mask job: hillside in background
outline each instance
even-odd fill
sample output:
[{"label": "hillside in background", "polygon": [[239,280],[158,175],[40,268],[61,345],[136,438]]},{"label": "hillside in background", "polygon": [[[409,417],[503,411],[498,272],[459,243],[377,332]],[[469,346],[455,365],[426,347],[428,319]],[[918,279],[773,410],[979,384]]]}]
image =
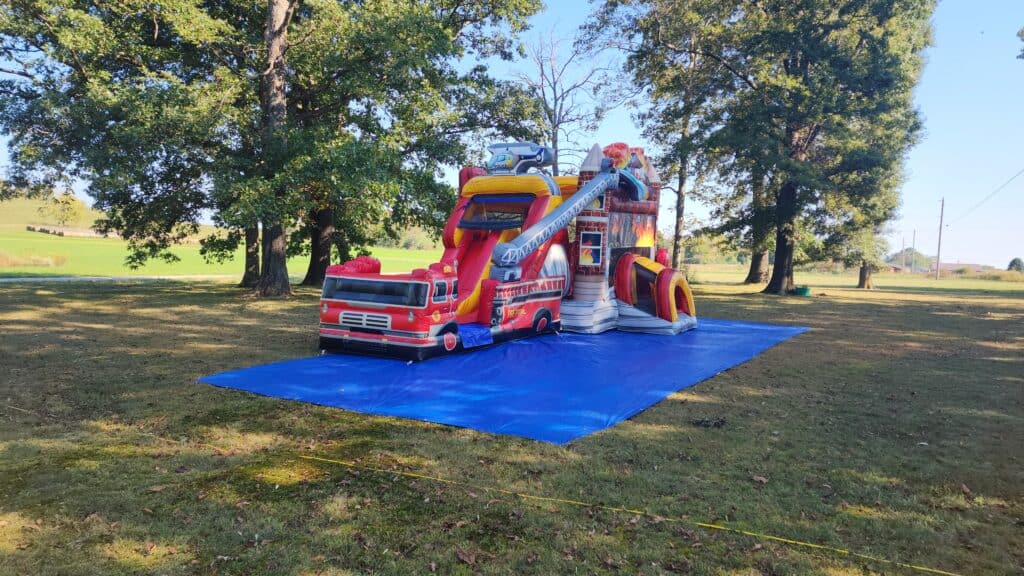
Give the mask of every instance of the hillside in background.
[{"label": "hillside in background", "polygon": [[[28,225],[57,226],[57,222],[49,211],[45,210],[48,200],[16,198],[0,202],[0,228],[7,229],[12,228],[23,229]],[[80,216],[73,221],[68,223],[68,228],[90,229],[96,220],[103,217],[103,213],[88,207],[82,202]]]},{"label": "hillside in background", "polygon": [[[193,242],[173,247],[170,251],[181,260],[177,262],[152,261],[139,269],[132,269],[125,265],[127,242],[115,237],[104,238],[97,235],[87,235],[94,220],[102,217],[102,213],[83,206],[80,217],[66,227],[69,234],[83,233],[82,236],[59,236],[26,230],[27,226],[57,228],[53,217],[38,209],[46,203],[42,200],[14,199],[0,202],[0,277],[53,276],[167,276],[220,275],[227,277],[241,277],[243,256],[240,249],[233,260],[220,264],[206,262],[199,252],[199,243]],[[384,272],[402,272],[439,260],[440,250],[424,250],[393,248],[373,248],[372,253],[382,259]],[[300,276],[305,273],[308,261],[305,255],[289,259],[289,274]],[[202,226],[199,237],[215,231],[213,226]],[[429,245],[429,240],[421,240]]]}]

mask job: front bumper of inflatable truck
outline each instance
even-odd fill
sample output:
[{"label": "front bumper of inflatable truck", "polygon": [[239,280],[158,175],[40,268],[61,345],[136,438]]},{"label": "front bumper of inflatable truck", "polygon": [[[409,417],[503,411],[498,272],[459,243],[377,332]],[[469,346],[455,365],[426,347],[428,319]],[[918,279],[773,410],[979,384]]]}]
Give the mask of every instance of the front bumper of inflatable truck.
[{"label": "front bumper of inflatable truck", "polygon": [[458,351],[461,347],[457,335],[451,332],[439,336],[420,338],[380,334],[368,334],[336,327],[328,324],[322,324],[320,331],[320,349],[327,352],[337,352],[386,357],[418,361]]}]

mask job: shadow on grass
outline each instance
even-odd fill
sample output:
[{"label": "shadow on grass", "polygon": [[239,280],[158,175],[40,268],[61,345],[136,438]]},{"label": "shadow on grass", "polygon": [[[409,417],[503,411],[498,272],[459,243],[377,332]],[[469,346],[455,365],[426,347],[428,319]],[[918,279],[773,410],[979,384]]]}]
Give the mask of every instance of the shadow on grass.
[{"label": "shadow on grass", "polygon": [[[5,406],[0,438],[0,563],[21,572],[85,573],[196,572],[302,574],[325,570],[388,573],[450,573],[560,573],[584,567],[587,572],[710,573],[753,568],[763,573],[821,572],[845,566],[842,560],[673,524],[560,505],[538,507],[473,489],[307,462],[299,454],[325,455],[378,468],[416,471],[481,485],[648,510],[659,515],[713,521],[970,573],[1010,572],[1020,563],[1023,476],[1017,451],[1024,434],[1020,389],[1023,302],[1008,295],[867,293],[805,299],[719,293],[701,286],[702,316],[808,324],[812,331],[697,386],[678,393],[627,422],[564,447],[407,420],[369,416],[197,385],[194,379],[208,373],[310,354],[315,350],[316,293],[302,288],[291,301],[259,301],[223,284],[165,284],[4,286],[0,363],[8,368],[0,387]],[[724,418],[723,428],[695,428],[692,420]]]}]

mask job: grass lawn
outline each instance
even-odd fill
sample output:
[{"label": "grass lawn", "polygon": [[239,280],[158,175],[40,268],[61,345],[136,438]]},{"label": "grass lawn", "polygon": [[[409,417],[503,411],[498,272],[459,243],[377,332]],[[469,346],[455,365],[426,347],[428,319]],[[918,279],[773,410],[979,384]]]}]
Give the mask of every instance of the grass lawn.
[{"label": "grass lawn", "polygon": [[[180,262],[170,263],[155,259],[143,267],[133,270],[125,265],[126,244],[123,240],[108,238],[63,237],[0,226],[0,277],[67,276],[173,276],[223,275],[240,279],[244,255],[240,250],[234,260],[221,264],[205,262],[199,251],[198,243],[173,247],[172,252],[180,258]],[[403,250],[391,248],[374,248],[371,252],[382,260],[384,272],[400,272],[435,262],[440,256],[441,251],[419,250]],[[289,272],[300,279],[309,263],[307,255],[289,259]],[[33,257],[47,265],[28,265],[27,262]],[[20,265],[10,265],[7,261],[15,261]]]},{"label": "grass lawn", "polygon": [[[386,473],[355,471],[299,457],[313,455],[529,493],[645,510],[664,517],[714,522],[967,574],[1019,574],[1024,563],[1024,292],[950,289],[950,283],[912,289],[863,292],[828,286],[825,297],[776,299],[734,284],[698,285],[697,310],[704,316],[804,324],[813,329],[751,361],[671,397],[623,424],[562,447],[396,418],[375,417],[197,385],[202,374],[312,354],[316,344],[316,294],[306,289],[287,301],[257,301],[225,283],[145,283],[0,286],[0,574],[430,574],[561,574],[566,573],[805,574],[903,573],[891,566],[626,513],[546,503]],[[723,428],[696,427],[693,420],[723,417]]]},{"label": "grass lawn", "polygon": [[[199,251],[200,246],[196,243],[177,246],[170,251],[181,259],[173,264],[154,259],[143,267],[134,270],[126,266],[127,242],[114,238],[58,236],[26,231],[26,225],[56,226],[51,218],[38,211],[43,202],[36,200],[15,199],[0,202],[0,277],[75,276],[184,276],[223,275],[240,279],[245,254],[240,248],[234,260],[220,264],[206,262]],[[384,272],[402,272],[438,261],[441,250],[403,250],[391,248],[373,248],[372,253],[382,260]],[[300,279],[305,273],[309,257],[296,257],[289,260],[289,272]],[[94,220],[102,216],[99,212],[88,210],[76,221],[68,225],[73,228],[88,229]],[[202,234],[210,233],[213,228],[205,226]]]},{"label": "grass lawn", "polygon": [[[75,238],[0,228],[0,277],[77,276],[223,276],[233,279],[241,278],[244,255],[241,249],[235,259],[222,263],[210,263],[204,260],[197,243],[176,246],[170,250],[181,259],[177,263],[154,259],[135,271],[123,263],[128,252],[124,241],[111,238]],[[395,248],[374,248],[371,252],[382,260],[384,272],[403,272],[437,261],[441,250],[402,250]],[[309,256],[296,256],[288,260],[288,272],[301,281],[309,261]],[[60,262],[55,265],[4,265],[3,254],[24,260],[33,256],[41,257],[51,262]]]}]

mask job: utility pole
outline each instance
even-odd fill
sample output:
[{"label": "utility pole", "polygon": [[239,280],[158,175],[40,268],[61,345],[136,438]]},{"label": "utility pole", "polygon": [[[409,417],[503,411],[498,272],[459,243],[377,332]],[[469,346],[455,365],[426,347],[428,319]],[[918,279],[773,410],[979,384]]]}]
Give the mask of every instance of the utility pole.
[{"label": "utility pole", "polygon": [[912,241],[911,264],[911,272],[916,272],[916,229],[913,230]]},{"label": "utility pole", "polygon": [[906,262],[905,239],[905,234],[901,238],[901,272],[906,272]]},{"label": "utility pole", "polygon": [[936,266],[935,277],[937,281],[940,277],[941,253],[942,236],[944,213],[944,196],[941,201],[940,210],[940,218],[938,238],[938,243],[936,259]]}]

